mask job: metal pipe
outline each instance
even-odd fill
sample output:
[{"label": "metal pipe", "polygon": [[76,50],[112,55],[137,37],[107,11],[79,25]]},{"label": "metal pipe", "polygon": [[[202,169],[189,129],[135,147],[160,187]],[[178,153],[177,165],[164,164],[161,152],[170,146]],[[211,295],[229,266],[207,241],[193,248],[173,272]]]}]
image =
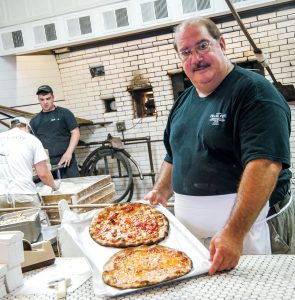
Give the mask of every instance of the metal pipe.
[{"label": "metal pipe", "polygon": [[225,0],[232,14],[236,20],[243,32],[253,48],[255,56],[256,56],[258,62],[264,67],[265,67],[268,72],[274,83],[277,83],[277,81],[274,76],[268,64],[267,60],[263,57],[263,53],[261,49],[257,47],[254,41],[248,32],[241,19],[235,9],[230,0]]},{"label": "metal pipe", "polygon": [[152,153],[151,146],[151,141],[149,136],[147,139],[148,152],[149,156],[150,167],[152,180],[153,186],[155,183],[155,175],[153,163]]},{"label": "metal pipe", "polygon": [[252,38],[248,32],[242,21],[239,16],[232,4],[230,0],[225,0],[234,17],[250,43],[253,48],[255,53],[261,53],[262,51],[257,47]]},{"label": "metal pipe", "polygon": [[[142,143],[146,143],[146,139],[148,138],[137,138],[133,139],[129,138],[130,139],[126,139],[122,140],[123,143],[127,145],[138,144]],[[107,143],[109,143],[109,141],[99,141],[97,142],[92,142],[86,143],[82,145],[79,145],[76,147],[81,148],[98,145],[103,145]],[[163,140],[150,140],[150,143],[161,142],[163,142]]]},{"label": "metal pipe", "polygon": [[[41,205],[43,206],[29,207],[24,207],[6,208],[0,208],[0,212],[10,212],[26,210],[26,209],[39,208],[43,210],[59,209],[58,205]],[[114,205],[114,203],[104,203],[102,204],[96,204],[72,205],[68,205],[70,209],[86,208],[90,209],[103,208],[108,207]],[[174,207],[174,203],[172,202],[168,202],[167,205],[168,209],[170,207]]]}]

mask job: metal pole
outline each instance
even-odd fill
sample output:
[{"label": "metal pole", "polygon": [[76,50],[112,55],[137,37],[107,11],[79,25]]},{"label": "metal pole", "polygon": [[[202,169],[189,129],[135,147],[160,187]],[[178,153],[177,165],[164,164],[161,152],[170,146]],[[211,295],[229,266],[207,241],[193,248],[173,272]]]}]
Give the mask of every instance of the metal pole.
[{"label": "metal pole", "polygon": [[[41,205],[43,206],[28,207],[24,207],[6,208],[0,208],[0,212],[10,212],[26,210],[26,209],[39,208],[43,210],[59,209],[58,205],[45,205],[47,206]],[[83,208],[86,209],[86,208],[90,209],[103,208],[108,207],[114,205],[113,203],[105,203],[101,204],[93,204],[75,205],[68,205],[70,209],[79,209]],[[174,203],[172,202],[168,202],[167,205],[167,207],[174,207]]]},{"label": "metal pole", "polygon": [[[258,58],[258,56],[263,56],[263,54],[262,50],[258,48],[248,32],[242,21],[239,16],[235,9],[230,0],[225,0],[231,12],[234,17],[245,35],[253,48],[253,49],[257,59]],[[264,58],[260,59],[262,60],[256,59],[258,60],[259,64],[260,62],[262,66],[265,67],[268,72],[274,83],[277,83],[277,81],[274,76],[270,68],[269,68],[268,64]]]},{"label": "metal pole", "polygon": [[152,151],[151,146],[151,141],[150,137],[147,137],[147,141],[148,151],[149,157],[150,167],[152,180],[153,186],[155,183],[155,175],[153,163]]}]

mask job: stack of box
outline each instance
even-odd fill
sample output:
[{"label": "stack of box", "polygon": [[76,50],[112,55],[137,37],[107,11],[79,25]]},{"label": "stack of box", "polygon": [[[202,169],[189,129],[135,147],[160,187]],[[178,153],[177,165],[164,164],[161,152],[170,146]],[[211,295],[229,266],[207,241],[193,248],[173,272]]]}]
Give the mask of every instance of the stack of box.
[{"label": "stack of box", "polygon": [[5,277],[7,270],[6,264],[0,264],[0,298],[1,298],[7,295],[5,284]]},{"label": "stack of box", "polygon": [[9,293],[19,287],[23,285],[23,276],[21,268],[21,264],[24,260],[24,255],[23,244],[22,240],[24,236],[23,232],[19,231],[8,231],[4,232],[0,232],[0,264],[6,264],[6,272],[4,280],[7,292]]},{"label": "stack of box", "polygon": [[[60,180],[61,184],[60,189],[52,194],[44,192],[42,190],[43,184],[37,184],[37,190],[39,194],[40,194],[45,205],[58,205],[60,200],[66,200],[70,204],[79,205],[88,204],[111,203],[115,199],[116,195],[115,187],[113,182],[111,182],[111,175],[99,175],[97,176],[91,176],[72,178],[65,178]],[[47,209],[46,211],[49,217],[50,221],[52,225],[60,223],[60,217],[57,209]],[[75,187],[70,191],[63,191],[63,184],[69,184]],[[87,211],[83,209],[79,209],[79,213]]]}]

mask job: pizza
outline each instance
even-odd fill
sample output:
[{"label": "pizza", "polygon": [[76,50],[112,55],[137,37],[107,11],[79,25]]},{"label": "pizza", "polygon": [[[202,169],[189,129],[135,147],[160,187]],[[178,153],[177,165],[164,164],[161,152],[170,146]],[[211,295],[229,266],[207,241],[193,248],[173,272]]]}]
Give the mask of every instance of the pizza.
[{"label": "pizza", "polygon": [[126,203],[113,205],[105,208],[98,212],[94,217],[89,227],[90,235],[94,241],[101,245],[109,247],[116,247],[121,248],[155,244],[163,240],[168,235],[169,229],[169,223],[166,216],[153,207],[146,204],[136,202],[134,203]]},{"label": "pizza", "polygon": [[121,289],[128,289],[144,287],[164,282],[170,280],[178,278],[188,273],[192,270],[192,261],[185,253],[174,249],[159,245],[148,246],[144,245],[139,247],[124,249],[116,253],[108,260],[104,266],[102,276],[105,283],[113,287]]}]

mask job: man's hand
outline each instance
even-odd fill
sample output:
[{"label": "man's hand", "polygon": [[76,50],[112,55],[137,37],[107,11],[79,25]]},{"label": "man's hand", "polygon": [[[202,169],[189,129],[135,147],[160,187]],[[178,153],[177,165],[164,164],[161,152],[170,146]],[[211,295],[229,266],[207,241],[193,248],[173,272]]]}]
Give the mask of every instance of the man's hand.
[{"label": "man's hand", "polygon": [[56,191],[60,188],[61,182],[60,180],[54,180],[54,184],[53,191]]},{"label": "man's hand", "polygon": [[155,190],[150,191],[147,195],[144,196],[144,200],[147,200],[153,205],[161,203],[162,205],[166,207],[167,205],[167,201],[168,201],[159,191],[154,189]]},{"label": "man's hand", "polygon": [[61,158],[58,164],[59,165],[63,165],[64,167],[68,167],[70,165],[72,157],[72,153],[65,152]]},{"label": "man's hand", "polygon": [[211,241],[209,251],[210,249],[210,261],[213,261],[209,270],[209,275],[213,275],[217,271],[229,270],[233,268],[238,264],[240,256],[241,256],[243,247],[243,238],[234,236],[230,233],[223,229],[223,230],[219,232],[213,237]]}]

